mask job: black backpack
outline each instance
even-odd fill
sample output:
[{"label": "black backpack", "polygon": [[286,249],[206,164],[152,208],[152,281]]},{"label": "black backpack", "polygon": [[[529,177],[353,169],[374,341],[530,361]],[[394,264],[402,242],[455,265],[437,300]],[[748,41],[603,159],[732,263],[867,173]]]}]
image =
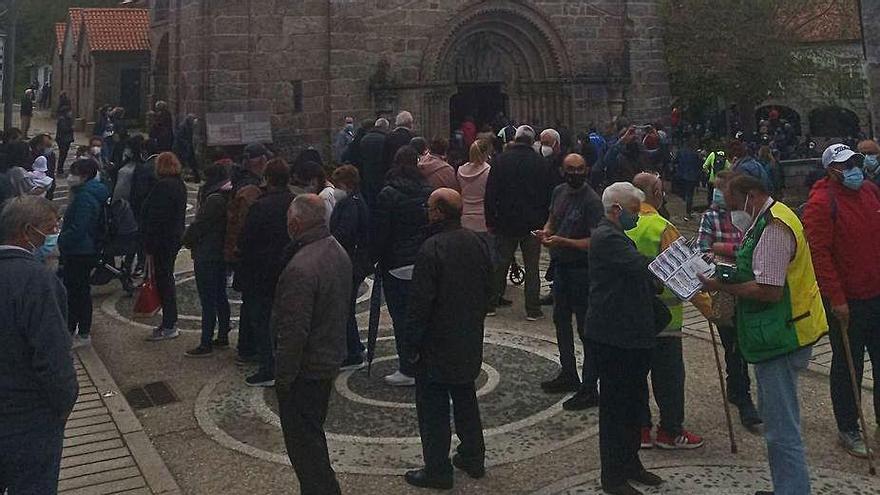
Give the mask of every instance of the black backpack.
[{"label": "black backpack", "polygon": [[138,226],[130,204],[125,199],[117,199],[109,198],[102,205],[99,222],[98,242],[102,250],[107,246],[116,242],[134,237],[138,232]]}]

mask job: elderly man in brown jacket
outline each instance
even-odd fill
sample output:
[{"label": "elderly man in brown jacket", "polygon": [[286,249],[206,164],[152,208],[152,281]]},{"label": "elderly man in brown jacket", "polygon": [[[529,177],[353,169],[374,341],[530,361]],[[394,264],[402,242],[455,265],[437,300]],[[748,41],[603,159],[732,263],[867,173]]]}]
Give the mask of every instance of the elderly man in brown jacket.
[{"label": "elderly man in brown jacket", "polygon": [[300,494],[326,495],[341,492],[331,465],[323,429],[333,380],[347,354],[346,338],[349,300],[351,291],[352,265],[346,252],[331,235],[325,221],[325,202],[313,193],[295,197],[288,211],[288,229],[292,242],[287,252],[292,255],[278,282],[271,319],[271,329],[275,339],[276,385],[281,420],[287,451],[300,483]]}]

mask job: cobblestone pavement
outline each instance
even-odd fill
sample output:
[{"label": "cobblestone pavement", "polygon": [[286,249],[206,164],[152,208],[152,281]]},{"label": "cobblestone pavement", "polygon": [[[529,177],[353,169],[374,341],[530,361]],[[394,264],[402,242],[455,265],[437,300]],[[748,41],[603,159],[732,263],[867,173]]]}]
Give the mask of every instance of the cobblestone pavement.
[{"label": "cobblestone pavement", "polygon": [[[234,365],[234,350],[220,351],[205,359],[185,359],[183,351],[198,344],[199,311],[188,252],[182,251],[177,261],[182,336],[174,342],[150,343],[143,341],[154,321],[131,318],[132,301],[112,285],[97,289],[94,346],[111,371],[122,392],[152,382],[163,382],[173,391],[174,401],[164,405],[135,408],[135,413],[184,493],[280,494],[296,492],[296,481],[284,451],[274,392],[243,386],[243,378],[254,369]],[[478,385],[487,443],[488,476],[479,482],[457,474],[455,493],[553,494],[598,493],[598,447],[596,410],[574,413],[561,410],[562,395],[543,395],[537,383],[554,375],[558,367],[550,308],[545,319],[532,323],[525,322],[521,287],[510,286],[508,293],[515,303],[487,321],[484,367]],[[383,313],[377,358],[370,377],[364,370],[342,373],[335,382],[326,427],[333,461],[344,493],[420,493],[404,484],[399,474],[421,463],[412,390],[386,388],[380,378],[395,369],[393,346],[388,316]],[[740,454],[730,454],[707,326],[691,307],[687,309],[684,344],[687,367],[687,427],[705,437],[707,446],[695,451],[644,451],[643,462],[669,480],[659,489],[645,493],[746,495],[770,487],[762,438],[735,425]],[[804,375],[801,386],[804,432],[817,494],[880,494],[880,480],[865,477],[867,469],[838,449],[827,385],[827,367],[823,367],[823,346],[818,346],[813,371]],[[359,321],[365,328],[366,300],[370,284],[362,286]],[[695,230],[696,222],[679,222],[686,236]],[[229,293],[237,315],[238,293]],[[190,185],[190,203],[194,203],[195,186]],[[872,413],[866,409],[870,424],[877,424]],[[677,201],[670,199],[674,220]],[[62,185],[59,202],[67,201]],[[542,260],[542,271],[547,264],[546,254]]]}]

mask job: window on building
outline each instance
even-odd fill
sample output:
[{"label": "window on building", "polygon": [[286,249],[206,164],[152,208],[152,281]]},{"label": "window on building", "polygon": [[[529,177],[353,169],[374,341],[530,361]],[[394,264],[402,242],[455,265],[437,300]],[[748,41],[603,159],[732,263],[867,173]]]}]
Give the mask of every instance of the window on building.
[{"label": "window on building", "polygon": [[301,113],[304,109],[304,104],[303,85],[302,80],[295,80],[291,82],[292,88],[294,113]]},{"label": "window on building", "polygon": [[862,75],[862,67],[859,59],[845,58],[840,58],[838,62],[837,72],[838,76],[838,82],[837,87],[838,93],[838,97],[842,99],[864,99],[865,95],[864,83]]}]

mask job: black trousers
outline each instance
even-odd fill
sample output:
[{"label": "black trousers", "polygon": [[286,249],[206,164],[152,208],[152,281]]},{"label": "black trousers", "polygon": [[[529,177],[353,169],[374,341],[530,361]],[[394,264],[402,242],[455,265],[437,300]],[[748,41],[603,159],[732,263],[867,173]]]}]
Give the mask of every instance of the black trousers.
[{"label": "black trousers", "polygon": [[602,486],[608,488],[618,486],[634,476],[644,469],[639,457],[641,422],[641,413],[645,394],[647,394],[647,375],[650,367],[651,349],[625,349],[590,341],[597,364],[600,382],[600,436],[601,480]]},{"label": "black trousers", "polygon": [[[880,419],[880,363],[880,297],[871,300],[849,300],[850,320],[848,334],[856,376],[860,392],[865,368],[864,364],[866,351],[874,365],[872,370],[874,383],[873,405],[876,417]],[[830,390],[834,414],[839,431],[850,432],[859,430],[857,408],[845,353],[842,330],[839,322],[831,310],[830,306],[826,305],[830,330],[829,335],[832,348],[832,362],[830,378]]]},{"label": "black trousers", "polygon": [[572,324],[573,317],[577,325],[577,333],[584,349],[584,358],[582,372],[582,391],[589,393],[596,393],[598,377],[595,367],[595,361],[584,338],[586,313],[588,309],[589,291],[589,267],[560,263],[554,263],[554,272],[553,289],[554,303],[553,318],[556,330],[557,342],[560,354],[560,362],[563,373],[574,379],[578,378],[576,367],[574,336],[574,330]]},{"label": "black trousers", "polygon": [[458,454],[467,465],[484,466],[485,447],[480,414],[476,394],[475,383],[455,384],[445,384],[432,382],[420,377],[416,377],[416,405],[426,471],[430,476],[447,477],[452,475],[452,467],[449,457],[451,443],[450,410],[449,402],[451,397],[454,413],[454,420],[456,433],[461,443],[457,448]]},{"label": "black trousers", "polygon": [[171,329],[175,328],[178,318],[176,295],[176,286],[174,276],[174,269],[176,257],[178,253],[178,249],[170,249],[162,247],[150,253],[152,256],[157,288],[160,296],[163,316],[162,317],[162,327],[165,329]]},{"label": "black trousers", "polygon": [[90,275],[97,262],[97,257],[92,255],[74,255],[62,257],[63,271],[63,281],[68,294],[68,329],[72,335],[78,330],[81,337],[89,337],[92,324],[93,308],[90,281]]},{"label": "black trousers", "polygon": [[727,387],[728,401],[739,407],[752,402],[750,390],[751,384],[749,373],[748,364],[741,355],[737,338],[737,332],[734,322],[734,326],[719,326],[718,330],[725,353],[725,360],[727,380]]},{"label": "black trousers", "polygon": [[302,495],[335,495],[342,494],[330,462],[327,444],[323,426],[326,418],[333,379],[315,380],[299,377],[290,385],[276,387],[283,433],[288,455],[298,478]]},{"label": "black trousers", "polygon": [[57,164],[57,175],[63,174],[71,143],[62,144],[58,142],[59,152]]}]

